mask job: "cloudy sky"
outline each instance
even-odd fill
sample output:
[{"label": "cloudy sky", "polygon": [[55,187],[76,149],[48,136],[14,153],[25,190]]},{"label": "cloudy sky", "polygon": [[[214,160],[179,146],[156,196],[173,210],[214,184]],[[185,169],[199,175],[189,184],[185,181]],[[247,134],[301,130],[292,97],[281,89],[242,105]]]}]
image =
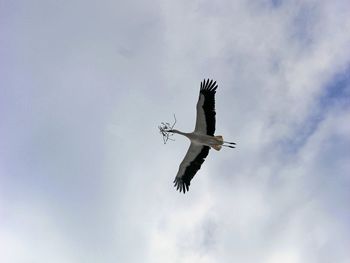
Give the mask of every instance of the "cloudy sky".
[{"label": "cloudy sky", "polygon": [[[94,1],[20,0],[10,1],[2,0],[0,7],[0,261],[6,263],[63,263],[161,262],[318,263],[349,263],[350,231],[350,7],[348,0],[285,1],[281,0],[174,1],[108,0]],[[217,123],[216,133],[238,143],[238,148],[211,152],[185,195],[177,193],[171,184],[190,143],[185,138],[176,136],[176,141],[164,145],[156,127],[163,121],[171,121],[175,112],[178,121],[175,128],[185,131],[193,131],[200,80],[213,77],[219,84],[216,97]]]}]

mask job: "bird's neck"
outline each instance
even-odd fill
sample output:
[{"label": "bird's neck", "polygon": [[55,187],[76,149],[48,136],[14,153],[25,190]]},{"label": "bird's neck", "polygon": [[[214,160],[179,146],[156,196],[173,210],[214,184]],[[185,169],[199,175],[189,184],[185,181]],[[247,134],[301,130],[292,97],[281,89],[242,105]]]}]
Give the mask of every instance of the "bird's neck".
[{"label": "bird's neck", "polygon": [[171,132],[183,135],[187,137],[188,137],[189,133],[182,132],[178,130],[174,129],[172,130],[171,131]]}]

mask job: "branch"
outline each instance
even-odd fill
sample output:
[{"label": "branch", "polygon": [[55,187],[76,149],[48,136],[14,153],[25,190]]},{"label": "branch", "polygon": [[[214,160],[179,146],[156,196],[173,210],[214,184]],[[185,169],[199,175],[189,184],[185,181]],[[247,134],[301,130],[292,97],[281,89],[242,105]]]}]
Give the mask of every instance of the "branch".
[{"label": "branch", "polygon": [[174,134],[175,133],[170,132],[174,127],[177,121],[174,113],[174,122],[171,126],[169,122],[161,122],[161,125],[158,126],[159,130],[163,137],[163,141],[165,145],[166,144],[168,140],[175,141],[175,140],[171,138]]}]

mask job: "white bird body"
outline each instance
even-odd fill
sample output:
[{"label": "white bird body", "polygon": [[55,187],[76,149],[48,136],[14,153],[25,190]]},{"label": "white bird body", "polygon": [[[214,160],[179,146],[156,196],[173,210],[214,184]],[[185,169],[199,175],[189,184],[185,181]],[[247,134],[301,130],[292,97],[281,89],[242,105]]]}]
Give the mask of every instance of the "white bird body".
[{"label": "white bird body", "polygon": [[219,146],[223,144],[223,141],[217,138],[218,136],[212,136],[196,132],[188,133],[182,132],[175,129],[173,129],[172,132],[186,136],[193,144],[198,145],[203,145],[211,147],[215,146]]},{"label": "white bird body", "polygon": [[188,133],[173,129],[168,130],[167,132],[180,134],[187,137],[191,142],[190,146],[183,160],[180,165],[179,170],[174,181],[176,188],[184,193],[189,190],[190,182],[203,163],[209,152],[210,148],[213,148],[218,151],[220,150],[222,146],[234,148],[235,143],[224,141],[222,136],[214,136],[215,128],[215,95],[217,86],[216,83],[209,79],[202,82],[200,88],[200,93],[196,108],[197,110],[196,123],[194,132]]}]

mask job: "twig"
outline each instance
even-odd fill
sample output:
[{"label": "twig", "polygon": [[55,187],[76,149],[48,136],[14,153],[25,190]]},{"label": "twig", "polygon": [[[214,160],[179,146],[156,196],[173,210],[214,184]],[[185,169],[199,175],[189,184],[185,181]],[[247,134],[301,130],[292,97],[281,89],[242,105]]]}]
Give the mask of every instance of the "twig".
[{"label": "twig", "polygon": [[163,141],[165,145],[166,144],[168,140],[175,141],[175,140],[171,138],[174,134],[173,132],[170,132],[174,127],[177,121],[176,118],[175,113],[174,116],[174,122],[171,126],[169,122],[161,122],[161,125],[158,126],[159,130],[163,137]]}]

